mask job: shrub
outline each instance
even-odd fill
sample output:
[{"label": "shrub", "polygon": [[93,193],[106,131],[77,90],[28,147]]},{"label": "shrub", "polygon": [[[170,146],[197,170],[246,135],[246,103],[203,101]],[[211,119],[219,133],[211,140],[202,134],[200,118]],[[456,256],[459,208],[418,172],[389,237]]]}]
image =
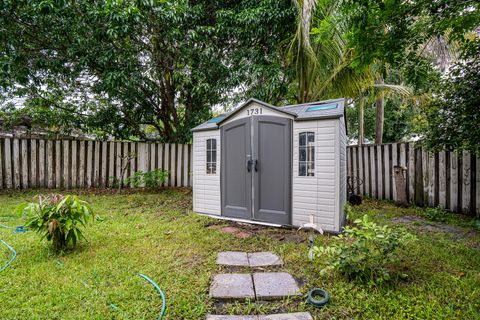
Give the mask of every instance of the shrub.
[{"label": "shrub", "polygon": [[65,249],[69,244],[76,245],[77,241],[84,238],[81,227],[85,227],[89,220],[93,219],[94,214],[87,202],[80,200],[76,195],[70,195],[64,196],[56,194],[48,196],[38,196],[38,202],[34,202],[23,205],[19,209],[22,214],[26,216],[25,226],[42,234],[42,239],[45,238],[53,243],[53,248],[56,253]]},{"label": "shrub", "polygon": [[169,177],[169,172],[165,170],[161,169],[158,169],[147,172],[139,171],[135,172],[132,176],[126,179],[125,185],[131,185],[136,188],[140,187],[153,188],[157,188],[167,181],[168,175]]},{"label": "shrub", "polygon": [[448,217],[448,212],[445,210],[439,207],[434,207],[436,208],[427,208],[424,212],[424,216],[429,220],[439,222],[446,222]]},{"label": "shrub", "polygon": [[409,242],[415,240],[414,236],[402,230],[396,230],[386,226],[380,226],[370,220],[367,214],[353,222],[358,226],[352,227],[349,226],[345,227],[344,233],[336,237],[334,244],[324,247],[313,247],[313,254],[314,260],[323,260],[325,265],[321,272],[323,274],[333,270],[337,271],[350,279],[365,281],[372,283],[380,283],[390,279],[390,273],[386,266],[395,262],[398,258],[398,249],[405,246]]}]

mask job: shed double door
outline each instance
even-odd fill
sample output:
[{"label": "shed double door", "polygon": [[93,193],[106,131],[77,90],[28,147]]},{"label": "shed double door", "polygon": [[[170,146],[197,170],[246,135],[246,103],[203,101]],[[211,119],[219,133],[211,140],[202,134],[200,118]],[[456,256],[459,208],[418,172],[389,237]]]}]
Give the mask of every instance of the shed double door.
[{"label": "shed double door", "polygon": [[254,116],[233,121],[223,126],[221,130],[222,152],[221,180],[222,186],[222,216],[286,225],[291,224],[291,197],[292,119],[270,116]]}]

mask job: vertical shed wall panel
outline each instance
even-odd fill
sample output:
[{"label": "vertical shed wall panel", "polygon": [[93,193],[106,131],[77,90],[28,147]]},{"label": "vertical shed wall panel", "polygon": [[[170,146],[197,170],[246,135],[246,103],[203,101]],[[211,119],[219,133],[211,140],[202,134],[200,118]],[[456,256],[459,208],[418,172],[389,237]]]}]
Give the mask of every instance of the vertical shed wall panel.
[{"label": "vertical shed wall panel", "polygon": [[[331,119],[331,120],[300,122],[293,122],[293,162],[292,221],[293,226],[301,226],[306,223],[310,222],[310,216],[314,215],[314,222],[319,225],[325,230],[332,231],[338,231],[338,219],[334,219],[337,214],[340,203],[338,186],[339,174],[337,165],[339,161],[339,147],[336,143],[339,133],[338,120]],[[298,150],[299,144],[299,132],[315,132],[315,168],[314,177],[309,177],[299,176],[299,154]]]},{"label": "vertical shed wall panel", "polygon": [[[220,130],[215,130],[211,131],[194,132],[193,136],[193,192],[194,196],[193,203],[193,208],[195,212],[217,215],[221,214],[220,180],[221,149]],[[206,174],[206,143],[207,139],[217,139],[217,157],[216,159],[217,165],[215,174]],[[173,169],[175,165],[173,162]]]}]

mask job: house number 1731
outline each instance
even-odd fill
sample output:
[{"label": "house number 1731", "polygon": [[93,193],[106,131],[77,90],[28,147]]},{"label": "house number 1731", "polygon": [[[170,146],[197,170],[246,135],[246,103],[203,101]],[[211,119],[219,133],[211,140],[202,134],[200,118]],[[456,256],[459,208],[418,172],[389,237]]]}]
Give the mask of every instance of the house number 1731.
[{"label": "house number 1731", "polygon": [[247,115],[249,116],[262,114],[262,108],[249,108],[251,109],[247,109]]}]

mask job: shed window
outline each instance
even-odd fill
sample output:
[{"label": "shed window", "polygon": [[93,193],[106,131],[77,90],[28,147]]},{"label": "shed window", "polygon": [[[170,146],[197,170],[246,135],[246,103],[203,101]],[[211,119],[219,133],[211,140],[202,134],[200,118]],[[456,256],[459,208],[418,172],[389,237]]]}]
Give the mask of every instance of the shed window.
[{"label": "shed window", "polygon": [[300,132],[299,135],[299,176],[314,176],[315,156],[315,149],[314,144],[315,140],[315,136],[314,132]]},{"label": "shed window", "polygon": [[217,146],[216,139],[207,139],[206,144],[206,173],[209,174],[216,174],[216,170],[217,152]]}]

